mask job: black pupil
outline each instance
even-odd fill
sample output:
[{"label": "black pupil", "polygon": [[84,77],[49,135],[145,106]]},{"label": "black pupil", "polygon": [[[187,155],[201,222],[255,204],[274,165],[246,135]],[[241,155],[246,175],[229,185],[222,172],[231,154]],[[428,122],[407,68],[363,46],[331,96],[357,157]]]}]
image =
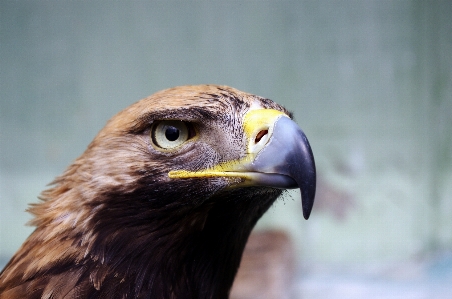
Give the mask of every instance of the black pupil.
[{"label": "black pupil", "polygon": [[170,141],[174,141],[178,139],[180,134],[179,129],[175,128],[177,127],[170,126],[166,128],[165,133],[165,137]]}]

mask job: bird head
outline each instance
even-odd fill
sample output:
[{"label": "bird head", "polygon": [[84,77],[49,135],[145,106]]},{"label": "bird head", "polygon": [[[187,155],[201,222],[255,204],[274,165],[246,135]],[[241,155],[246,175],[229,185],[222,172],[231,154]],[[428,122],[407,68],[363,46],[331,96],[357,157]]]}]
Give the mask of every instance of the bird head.
[{"label": "bird head", "polygon": [[311,148],[305,134],[291,118],[291,114],[283,107],[269,100],[225,86],[202,85],[200,86],[183,86],[162,91],[140,101],[116,115],[99,134],[89,148],[93,161],[88,165],[101,164],[90,168],[101,171],[100,175],[93,179],[123,187],[134,188],[140,185],[131,183],[140,179],[140,183],[150,186],[155,182],[167,192],[171,192],[171,188],[179,190],[200,182],[207,185],[197,191],[213,188],[214,192],[257,186],[282,189],[297,188],[301,189],[304,218],[308,219],[314,202],[316,182],[315,164]]}]

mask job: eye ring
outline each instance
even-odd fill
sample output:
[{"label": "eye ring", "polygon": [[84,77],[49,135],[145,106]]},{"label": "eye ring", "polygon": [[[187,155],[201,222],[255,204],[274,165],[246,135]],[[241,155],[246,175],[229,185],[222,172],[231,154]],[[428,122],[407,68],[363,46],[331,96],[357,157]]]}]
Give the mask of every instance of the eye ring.
[{"label": "eye ring", "polygon": [[155,122],[151,129],[151,139],[154,145],[159,148],[166,150],[171,150],[176,148],[194,136],[194,130],[190,123],[182,121],[174,120],[163,120]]}]

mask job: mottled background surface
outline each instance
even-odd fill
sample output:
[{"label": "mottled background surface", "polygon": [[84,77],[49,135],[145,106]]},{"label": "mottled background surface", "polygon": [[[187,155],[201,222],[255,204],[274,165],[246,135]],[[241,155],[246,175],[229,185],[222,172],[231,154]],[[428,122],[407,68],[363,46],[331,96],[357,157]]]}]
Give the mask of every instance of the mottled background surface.
[{"label": "mottled background surface", "polygon": [[452,298],[452,1],[165,1],[4,1],[0,2],[0,268],[9,258],[33,229],[24,225],[31,216],[24,211],[52,179],[59,174],[79,155],[112,115],[132,103],[159,90],[178,85],[208,83],[225,84],[275,100],[294,112],[296,120],[308,135],[315,154],[319,175],[319,191],[310,221],[302,219],[299,193],[288,192],[260,222],[258,228],[275,228],[287,230],[295,245],[297,275],[293,298],[437,298]]}]

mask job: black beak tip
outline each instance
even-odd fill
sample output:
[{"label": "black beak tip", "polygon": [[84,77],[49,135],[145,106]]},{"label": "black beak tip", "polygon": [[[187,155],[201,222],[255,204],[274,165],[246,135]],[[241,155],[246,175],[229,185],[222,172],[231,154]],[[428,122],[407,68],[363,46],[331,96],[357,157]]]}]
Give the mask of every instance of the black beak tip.
[{"label": "black beak tip", "polygon": [[310,219],[309,218],[313,207],[315,195],[315,184],[310,191],[309,189],[308,192],[303,192],[302,190],[302,203],[303,215],[306,220]]},{"label": "black beak tip", "polygon": [[299,185],[301,190],[302,202],[303,215],[306,220],[308,220],[310,216],[313,206],[315,197],[316,189],[316,170],[314,157],[311,148],[307,139],[303,132],[304,140],[303,148],[304,150],[304,158],[305,156],[304,162],[300,168],[299,179]]},{"label": "black beak tip", "polygon": [[308,220],[310,216],[314,203],[316,191],[316,180],[317,182],[316,174],[316,170],[314,157],[309,143],[305,137],[305,157],[307,157],[301,171],[300,187],[301,191],[303,215],[306,220]]}]

